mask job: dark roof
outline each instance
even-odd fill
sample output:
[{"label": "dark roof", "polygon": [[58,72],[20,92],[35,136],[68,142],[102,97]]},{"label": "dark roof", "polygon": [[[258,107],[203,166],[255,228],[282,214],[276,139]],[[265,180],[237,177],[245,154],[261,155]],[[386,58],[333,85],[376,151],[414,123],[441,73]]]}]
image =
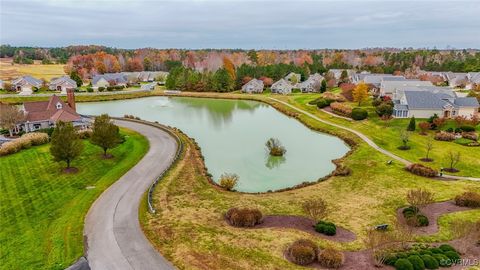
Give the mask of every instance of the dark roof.
[{"label": "dark roof", "polygon": [[477,99],[473,97],[461,97],[463,98],[459,98],[455,99],[454,104],[463,107],[480,107],[479,103]]}]

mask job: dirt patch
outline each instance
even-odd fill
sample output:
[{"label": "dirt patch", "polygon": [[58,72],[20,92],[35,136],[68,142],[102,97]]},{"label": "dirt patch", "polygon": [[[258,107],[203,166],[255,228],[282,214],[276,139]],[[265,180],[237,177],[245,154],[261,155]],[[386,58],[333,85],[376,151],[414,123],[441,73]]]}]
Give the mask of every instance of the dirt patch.
[{"label": "dirt patch", "polygon": [[297,229],[325,239],[337,242],[351,242],[356,239],[356,235],[352,232],[341,227],[337,227],[336,235],[332,236],[328,236],[317,232],[314,229],[315,222],[312,219],[300,216],[278,215],[272,215],[268,216],[265,216],[262,223],[253,228],[282,228]]},{"label": "dirt patch", "polygon": [[421,158],[420,161],[425,162],[433,162],[434,160],[430,158]]},{"label": "dirt patch", "polygon": [[106,153],[108,154],[103,155],[105,154],[101,154],[101,158],[104,159],[112,159],[114,156],[112,154]]},{"label": "dirt patch", "polygon": [[[427,217],[429,221],[429,225],[424,227],[413,227],[413,233],[421,235],[428,235],[437,233],[439,229],[438,226],[438,217],[444,214],[462,211],[470,210],[473,208],[463,207],[455,205],[453,201],[444,201],[446,202],[441,202],[430,204],[422,208],[421,208],[420,212]],[[403,208],[397,209],[397,218],[402,224],[406,224],[406,221],[402,213]]]},{"label": "dirt patch", "polygon": [[444,171],[452,173],[456,173],[460,171],[459,170],[454,168],[447,168],[443,169]]},{"label": "dirt patch", "polygon": [[69,167],[71,168],[66,168],[62,170],[63,173],[68,174],[75,174],[79,172],[79,169],[75,167]]}]

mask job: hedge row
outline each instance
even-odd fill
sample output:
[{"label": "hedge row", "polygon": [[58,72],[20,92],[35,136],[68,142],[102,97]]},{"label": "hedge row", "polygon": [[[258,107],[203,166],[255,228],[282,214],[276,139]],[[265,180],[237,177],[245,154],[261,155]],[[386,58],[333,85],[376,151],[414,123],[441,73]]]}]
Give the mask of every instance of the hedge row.
[{"label": "hedge row", "polygon": [[0,147],[0,156],[9,155],[18,152],[23,149],[27,149],[32,146],[45,144],[49,142],[49,137],[47,133],[35,132],[33,133],[28,133],[23,135],[19,138],[9,142],[4,143]]},{"label": "hedge row", "polygon": [[408,165],[406,168],[406,170],[412,173],[420,176],[429,177],[435,177],[439,174],[438,173],[436,170],[429,167],[425,166],[421,164],[416,163],[414,164]]}]

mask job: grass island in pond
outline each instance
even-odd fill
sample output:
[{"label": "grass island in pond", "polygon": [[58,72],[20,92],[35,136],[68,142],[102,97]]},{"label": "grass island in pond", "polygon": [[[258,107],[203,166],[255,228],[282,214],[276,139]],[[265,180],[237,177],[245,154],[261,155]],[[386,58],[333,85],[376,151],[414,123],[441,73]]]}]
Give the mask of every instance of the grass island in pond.
[{"label": "grass island in pond", "polygon": [[[141,99],[95,103],[78,104],[79,112],[85,114],[96,114],[107,113],[113,116],[134,115],[149,121],[158,121],[164,124],[179,128],[195,139],[202,149],[207,168],[216,181],[225,172],[238,174],[239,179],[236,189],[245,192],[265,192],[294,186],[301,183],[315,181],[331,172],[336,168],[332,160],[343,157],[350,149],[340,138],[312,131],[294,119],[289,118],[268,105],[256,101],[207,99],[171,97],[150,97]],[[265,147],[265,142],[272,137],[279,139],[287,151],[283,157],[271,157]]]}]

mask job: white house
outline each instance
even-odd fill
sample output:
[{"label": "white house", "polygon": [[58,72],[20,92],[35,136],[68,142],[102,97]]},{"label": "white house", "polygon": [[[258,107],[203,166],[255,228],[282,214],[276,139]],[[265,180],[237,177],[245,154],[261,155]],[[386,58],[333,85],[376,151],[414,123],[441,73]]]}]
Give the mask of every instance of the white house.
[{"label": "white house", "polygon": [[262,80],[256,79],[254,78],[242,86],[242,92],[249,93],[262,93],[264,88],[264,84]]},{"label": "white house", "polygon": [[294,87],[299,89],[303,92],[317,92],[320,90],[321,84],[321,83],[324,79],[324,77],[317,73],[310,75],[308,79],[306,81],[298,83],[296,83],[298,84]]},{"label": "white house", "polygon": [[70,77],[65,75],[61,77],[52,79],[49,84],[49,89],[52,90],[61,91],[61,94],[66,94],[67,89],[73,89],[77,87],[76,81],[72,80]]},{"label": "white house", "polygon": [[97,90],[100,87],[105,87],[118,85],[119,86],[126,86],[128,81],[127,77],[125,74],[121,73],[104,73],[106,74],[99,75],[95,75],[92,79],[92,87]]},{"label": "white house", "polygon": [[19,92],[19,95],[29,95],[33,93],[33,88],[40,88],[42,85],[42,81],[33,77],[29,76],[22,76],[12,81],[12,84],[16,91]]},{"label": "white house", "polygon": [[293,87],[291,83],[286,80],[282,78],[278,81],[272,84],[271,89],[272,93],[285,94],[290,94],[292,91]]},{"label": "white house", "polygon": [[480,86],[480,72],[469,72],[467,75],[467,77],[468,81],[466,85],[466,89],[473,89],[478,86]]}]

